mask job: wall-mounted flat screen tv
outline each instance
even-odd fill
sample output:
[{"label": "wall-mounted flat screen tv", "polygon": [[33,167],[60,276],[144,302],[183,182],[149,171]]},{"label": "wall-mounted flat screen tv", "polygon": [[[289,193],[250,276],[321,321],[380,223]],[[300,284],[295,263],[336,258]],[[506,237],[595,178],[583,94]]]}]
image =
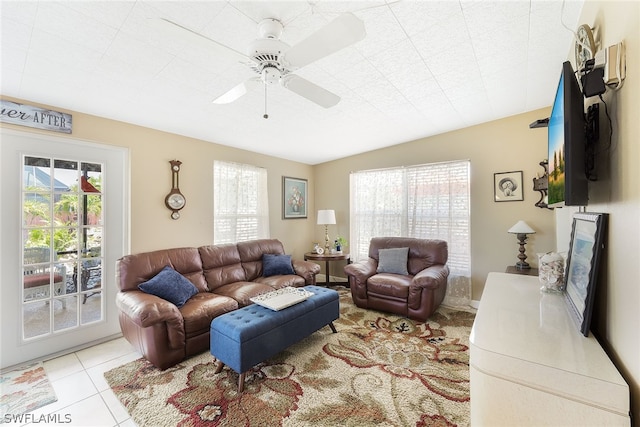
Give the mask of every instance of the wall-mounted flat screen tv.
[{"label": "wall-mounted flat screen tv", "polygon": [[574,206],[586,206],[588,199],[588,182],[585,170],[585,143],[586,139],[585,126],[584,99],[571,64],[567,60],[562,67],[562,71],[556,93],[548,126],[548,166],[549,170],[548,187],[548,207]]}]

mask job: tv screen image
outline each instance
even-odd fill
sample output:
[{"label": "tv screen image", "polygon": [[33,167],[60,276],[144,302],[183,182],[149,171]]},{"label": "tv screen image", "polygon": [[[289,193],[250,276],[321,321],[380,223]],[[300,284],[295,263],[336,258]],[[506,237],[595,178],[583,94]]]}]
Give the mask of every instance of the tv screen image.
[{"label": "tv screen image", "polygon": [[586,206],[588,199],[588,182],[585,170],[585,155],[586,141],[584,103],[584,98],[569,60],[562,65],[562,71],[554,100],[551,116],[548,125],[548,207],[577,206]]},{"label": "tv screen image", "polygon": [[565,183],[565,176],[564,171],[565,167],[564,158],[564,73],[560,79],[548,125],[548,205],[556,205],[564,201]]}]

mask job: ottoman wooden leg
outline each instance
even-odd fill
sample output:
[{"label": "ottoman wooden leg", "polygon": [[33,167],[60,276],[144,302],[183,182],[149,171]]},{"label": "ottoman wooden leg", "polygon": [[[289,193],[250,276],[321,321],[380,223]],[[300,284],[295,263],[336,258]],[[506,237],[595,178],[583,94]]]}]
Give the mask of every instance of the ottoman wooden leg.
[{"label": "ottoman wooden leg", "polygon": [[331,323],[330,321],[329,325],[333,333],[337,333],[337,331],[332,321]]},{"label": "ottoman wooden leg", "polygon": [[239,375],[238,386],[238,393],[242,393],[244,388],[245,376],[246,373],[244,372]]},{"label": "ottoman wooden leg", "polygon": [[221,372],[224,366],[224,363],[222,361],[218,361],[217,364],[216,369],[214,373],[217,374]]}]

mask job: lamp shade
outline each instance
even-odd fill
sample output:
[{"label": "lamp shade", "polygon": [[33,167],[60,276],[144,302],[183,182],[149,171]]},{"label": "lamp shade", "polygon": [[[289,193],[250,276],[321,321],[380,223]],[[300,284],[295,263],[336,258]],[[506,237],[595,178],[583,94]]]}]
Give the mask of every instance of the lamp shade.
[{"label": "lamp shade", "polygon": [[336,224],[335,210],[318,210],[317,215],[317,224],[322,225],[332,224]]},{"label": "lamp shade", "polygon": [[509,233],[518,234],[534,234],[537,232],[531,228],[525,221],[521,220],[520,220],[513,226],[508,230]]}]

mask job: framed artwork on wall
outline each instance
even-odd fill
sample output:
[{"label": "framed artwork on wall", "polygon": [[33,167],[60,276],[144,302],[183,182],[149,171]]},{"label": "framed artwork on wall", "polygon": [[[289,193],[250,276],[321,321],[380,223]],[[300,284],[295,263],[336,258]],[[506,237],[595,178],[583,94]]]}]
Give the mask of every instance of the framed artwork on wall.
[{"label": "framed artwork on wall", "polygon": [[584,336],[588,336],[589,332],[601,256],[605,243],[605,236],[608,219],[608,214],[579,212],[574,214],[572,228],[571,239],[567,262],[565,278],[566,290],[565,297],[570,313]]},{"label": "framed artwork on wall", "polygon": [[524,200],[522,184],[523,178],[523,171],[512,171],[508,172],[494,173],[494,202],[501,202],[520,201]]},{"label": "framed artwork on wall", "polygon": [[307,218],[307,180],[303,179],[283,176],[283,186],[282,190],[283,196],[283,219],[288,219]]}]

